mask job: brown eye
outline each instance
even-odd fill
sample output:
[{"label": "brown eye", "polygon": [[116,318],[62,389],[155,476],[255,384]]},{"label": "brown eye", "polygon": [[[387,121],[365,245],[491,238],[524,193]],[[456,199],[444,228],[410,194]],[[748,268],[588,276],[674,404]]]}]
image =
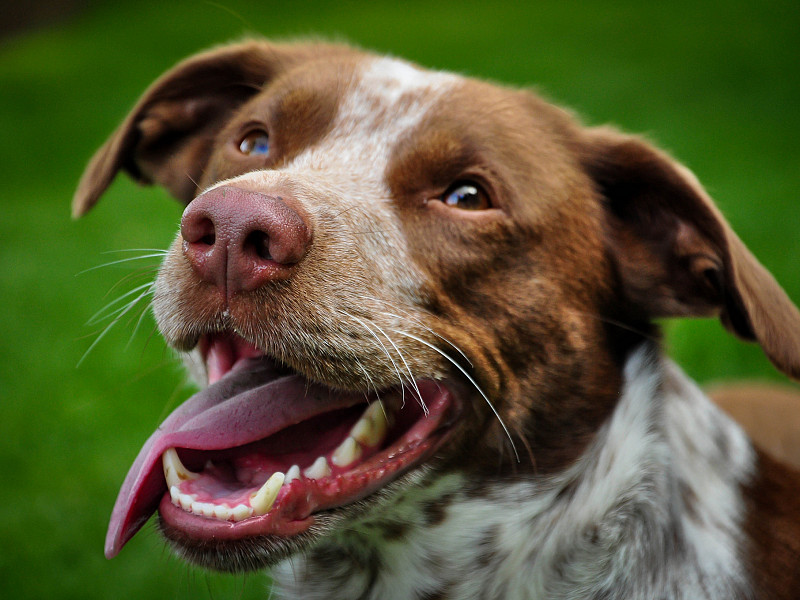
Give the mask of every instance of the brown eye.
[{"label": "brown eye", "polygon": [[466,181],[461,181],[454,184],[442,195],[441,200],[446,205],[463,210],[475,211],[487,209],[491,207],[491,203],[485,191],[478,185],[472,182]]},{"label": "brown eye", "polygon": [[239,144],[239,149],[243,154],[251,156],[267,156],[269,152],[269,138],[267,133],[262,130],[253,130],[246,135]]}]

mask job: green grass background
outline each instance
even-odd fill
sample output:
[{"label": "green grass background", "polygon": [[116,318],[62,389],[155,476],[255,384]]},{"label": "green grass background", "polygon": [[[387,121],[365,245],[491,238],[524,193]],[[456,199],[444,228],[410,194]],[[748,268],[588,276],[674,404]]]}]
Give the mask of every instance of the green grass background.
[{"label": "green grass background", "polygon": [[[631,2],[511,1],[322,2],[145,0],[128,2],[96,1],[63,22],[0,40],[0,168],[2,187],[0,219],[0,341],[0,594],[5,598],[263,598],[267,578],[208,575],[171,557],[149,525],[111,562],[102,556],[105,527],[118,487],[139,447],[167,412],[190,393],[179,367],[160,341],[148,316],[134,335],[134,322],[122,321],[76,366],[101,329],[85,322],[101,307],[148,276],[155,263],[81,271],[121,256],[112,250],[165,247],[173,237],[181,210],[161,191],[118,180],[94,212],[76,223],[69,219],[69,200],[83,166],[150,81],[180,58],[203,48],[253,32],[280,38],[317,34],[400,55],[428,65],[516,84],[533,84],[552,98],[575,109],[593,124],[610,122],[650,136],[690,166],[704,182],[738,232],[796,300],[800,300],[800,217],[796,208],[800,182],[800,15],[795,2]],[[698,379],[779,378],[756,348],[733,340],[713,320],[670,324],[667,342],[674,356]]]}]

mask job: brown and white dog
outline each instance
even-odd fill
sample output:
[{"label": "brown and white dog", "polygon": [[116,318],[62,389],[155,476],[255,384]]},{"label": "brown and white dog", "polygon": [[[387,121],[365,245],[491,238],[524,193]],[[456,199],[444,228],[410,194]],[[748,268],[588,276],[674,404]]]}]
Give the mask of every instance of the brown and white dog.
[{"label": "brown and white dog", "polygon": [[87,213],[121,169],[140,182],[161,184],[186,205],[178,235],[153,285],[153,307],[160,330],[206,387],[172,413],[146,443],[125,481],[112,514],[105,554],[112,558],[157,509],[162,532],[177,551],[195,563],[228,572],[272,566],[279,593],[296,598],[605,599],[800,598],[800,476],[770,459],[658,349],[657,317],[718,315],[730,332],[759,344],[778,369],[800,378],[800,314],[776,283],[736,237],[689,171],[643,141],[605,128],[588,128],[528,91],[505,88],[336,45],[251,42],[211,50],[183,62],[156,81],[89,165],[73,201],[75,215]]}]

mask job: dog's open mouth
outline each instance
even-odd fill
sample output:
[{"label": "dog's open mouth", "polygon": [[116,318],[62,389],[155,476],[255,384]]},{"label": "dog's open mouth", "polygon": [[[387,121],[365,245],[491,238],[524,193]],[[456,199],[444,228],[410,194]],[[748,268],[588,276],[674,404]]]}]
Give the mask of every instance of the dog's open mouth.
[{"label": "dog's open mouth", "polygon": [[316,513],[360,500],[427,458],[447,436],[458,409],[454,394],[443,384],[428,380],[375,393],[343,392],[313,383],[275,363],[238,337],[224,335],[206,339],[201,347],[207,362],[211,385],[179,406],[144,444],[121,489],[111,517],[106,543],[106,556],[113,557],[158,508],[164,522],[190,540],[235,540],[264,535],[293,536],[310,529]]}]

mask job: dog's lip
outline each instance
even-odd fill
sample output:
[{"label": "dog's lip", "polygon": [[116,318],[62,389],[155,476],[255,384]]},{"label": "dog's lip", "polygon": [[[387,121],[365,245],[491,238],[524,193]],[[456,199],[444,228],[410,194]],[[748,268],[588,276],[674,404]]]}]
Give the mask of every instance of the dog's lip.
[{"label": "dog's lip", "polygon": [[[310,382],[298,374],[288,374],[269,358],[262,357],[242,360],[223,378],[190,398],[169,415],[142,447],[121,488],[113,510],[106,539],[105,553],[108,558],[115,556],[129,539],[140,529],[158,507],[163,497],[168,498],[160,457],[168,448],[183,448],[191,450],[223,450],[244,445],[266,438],[286,428],[331,411],[348,408],[366,402],[363,392],[342,392]],[[330,508],[338,503],[319,500],[296,507],[282,526],[269,526],[275,517],[261,517],[233,523],[212,520],[186,513],[180,514],[162,504],[162,515],[183,531],[194,537],[224,537],[232,538],[255,535],[254,531],[290,535],[308,519],[312,511]],[[372,472],[377,486],[407,467],[407,463],[419,461],[433,443],[433,435],[431,440],[421,440],[417,447],[384,473]],[[452,404],[452,396],[447,388],[429,380],[431,396]],[[372,485],[361,488],[361,497],[375,489]],[[344,501],[359,499],[352,493]]]}]

